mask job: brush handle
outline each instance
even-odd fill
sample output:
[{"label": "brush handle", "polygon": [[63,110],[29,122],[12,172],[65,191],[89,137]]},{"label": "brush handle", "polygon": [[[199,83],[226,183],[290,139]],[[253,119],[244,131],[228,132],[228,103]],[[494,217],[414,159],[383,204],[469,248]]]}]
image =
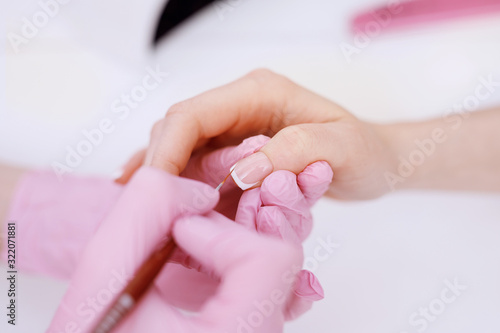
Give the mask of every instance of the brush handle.
[{"label": "brush handle", "polygon": [[106,333],[111,332],[134,307],[146,293],[161,270],[173,253],[176,247],[173,238],[168,238],[158,250],[153,251],[151,255],[144,262],[138,269],[131,281],[127,285],[119,294],[118,296],[102,317],[102,318],[91,332],[94,333]]}]

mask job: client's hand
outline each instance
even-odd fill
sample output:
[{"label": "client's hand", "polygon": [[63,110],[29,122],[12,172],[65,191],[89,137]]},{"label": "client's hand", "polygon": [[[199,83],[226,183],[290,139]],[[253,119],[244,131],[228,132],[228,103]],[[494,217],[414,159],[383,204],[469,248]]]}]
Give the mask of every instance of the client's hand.
[{"label": "client's hand", "polygon": [[147,151],[135,155],[127,164],[118,182],[125,182],[141,164],[153,166],[179,175],[185,168],[193,152],[212,149],[232,144],[250,136],[264,133],[273,137],[258,152],[241,161],[236,166],[233,175],[244,189],[259,185],[265,177],[273,171],[288,170],[298,175],[308,165],[317,161],[326,161],[334,171],[333,181],[327,193],[337,199],[366,199],[378,197],[391,190],[383,174],[398,167],[398,155],[394,147],[398,140],[390,128],[383,126],[361,121],[340,106],[298,85],[284,77],[269,71],[260,69],[252,72],[237,80],[171,106],[165,117],[154,125]]}]

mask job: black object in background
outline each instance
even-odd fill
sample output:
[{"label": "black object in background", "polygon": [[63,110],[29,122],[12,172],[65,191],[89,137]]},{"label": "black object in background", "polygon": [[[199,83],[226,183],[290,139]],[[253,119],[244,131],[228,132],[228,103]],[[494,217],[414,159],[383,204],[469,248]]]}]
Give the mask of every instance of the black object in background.
[{"label": "black object in background", "polygon": [[169,0],[164,8],[157,26],[153,42],[154,45],[156,45],[160,39],[171,31],[175,27],[183,21],[207,5],[215,1],[216,0]]}]

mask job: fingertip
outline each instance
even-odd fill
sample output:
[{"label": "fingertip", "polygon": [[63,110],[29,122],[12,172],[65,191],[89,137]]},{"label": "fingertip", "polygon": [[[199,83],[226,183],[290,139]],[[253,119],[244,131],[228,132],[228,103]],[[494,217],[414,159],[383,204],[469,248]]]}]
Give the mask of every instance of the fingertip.
[{"label": "fingertip", "polygon": [[114,182],[121,185],[125,185],[128,181],[128,179],[127,179],[122,175],[121,175],[117,177],[113,176],[113,182]]},{"label": "fingertip", "polygon": [[312,301],[316,301],[320,300],[324,298],[324,291],[319,281],[315,275],[311,272],[307,270],[301,270],[298,274],[295,287],[295,294],[305,299]]},{"label": "fingertip", "polygon": [[124,168],[124,169],[117,171],[113,174],[114,182],[118,184],[124,185],[127,184],[137,170],[139,168],[132,169],[128,169]]},{"label": "fingertip", "polygon": [[307,166],[297,177],[297,182],[302,192],[308,201],[311,204],[318,200],[328,189],[332,181],[333,175],[333,171],[329,164],[325,161],[318,161]]},{"label": "fingertip", "polygon": [[314,302],[324,298],[324,292],[319,282],[312,272],[305,270],[301,270],[297,275],[297,277],[294,288],[294,293],[287,305],[285,312],[285,316],[286,320],[292,320],[300,316],[312,308]]},{"label": "fingertip", "polygon": [[279,170],[274,172],[269,176],[265,179],[262,185],[262,189],[263,203],[265,204],[288,203],[297,200],[297,197],[300,196],[300,189],[298,188],[296,176],[295,174],[289,171],[285,170]]},{"label": "fingertip", "polygon": [[308,165],[298,176],[300,180],[306,181],[313,186],[320,183],[331,182],[333,177],[333,171],[328,162],[324,161],[318,161]]}]

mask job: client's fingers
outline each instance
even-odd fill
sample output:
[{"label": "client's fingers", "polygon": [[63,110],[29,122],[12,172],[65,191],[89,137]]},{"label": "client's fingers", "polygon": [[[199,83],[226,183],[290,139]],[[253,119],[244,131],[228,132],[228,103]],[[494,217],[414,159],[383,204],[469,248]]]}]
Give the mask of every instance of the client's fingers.
[{"label": "client's fingers", "polygon": [[[230,169],[236,162],[258,150],[268,142],[270,138],[263,135],[259,135],[245,139],[237,146],[232,146],[223,148],[207,153],[201,151],[193,156],[182,173],[182,176],[204,182],[215,187],[229,174]],[[234,183],[229,182],[220,190],[225,191],[230,187],[234,187]]]},{"label": "client's fingers", "polygon": [[342,136],[348,126],[344,125],[340,126],[336,123],[310,124],[300,124],[287,127],[278,132],[272,139],[257,152],[239,161],[235,166],[232,176],[235,181],[243,190],[257,186],[271,173],[278,170],[288,170],[295,174],[301,173],[308,165],[317,161],[326,161],[333,168],[343,167],[350,153],[348,150],[350,142],[344,142],[353,136]]},{"label": "client's fingers", "polygon": [[185,167],[193,150],[202,143],[217,137],[217,141],[225,145],[237,142],[243,138],[268,131],[274,133],[287,126],[294,124],[333,121],[345,116],[347,113],[337,105],[297,85],[283,77],[266,70],[257,70],[229,84],[212,90],[172,106],[164,119],[155,125],[145,161],[146,165],[151,165],[165,170],[174,174],[179,174]]},{"label": "client's fingers", "polygon": [[122,184],[126,184],[137,170],[143,165],[145,156],[146,154],[146,149],[142,149],[134,154],[127,162],[122,168],[121,173],[119,177],[115,179],[115,182]]}]

